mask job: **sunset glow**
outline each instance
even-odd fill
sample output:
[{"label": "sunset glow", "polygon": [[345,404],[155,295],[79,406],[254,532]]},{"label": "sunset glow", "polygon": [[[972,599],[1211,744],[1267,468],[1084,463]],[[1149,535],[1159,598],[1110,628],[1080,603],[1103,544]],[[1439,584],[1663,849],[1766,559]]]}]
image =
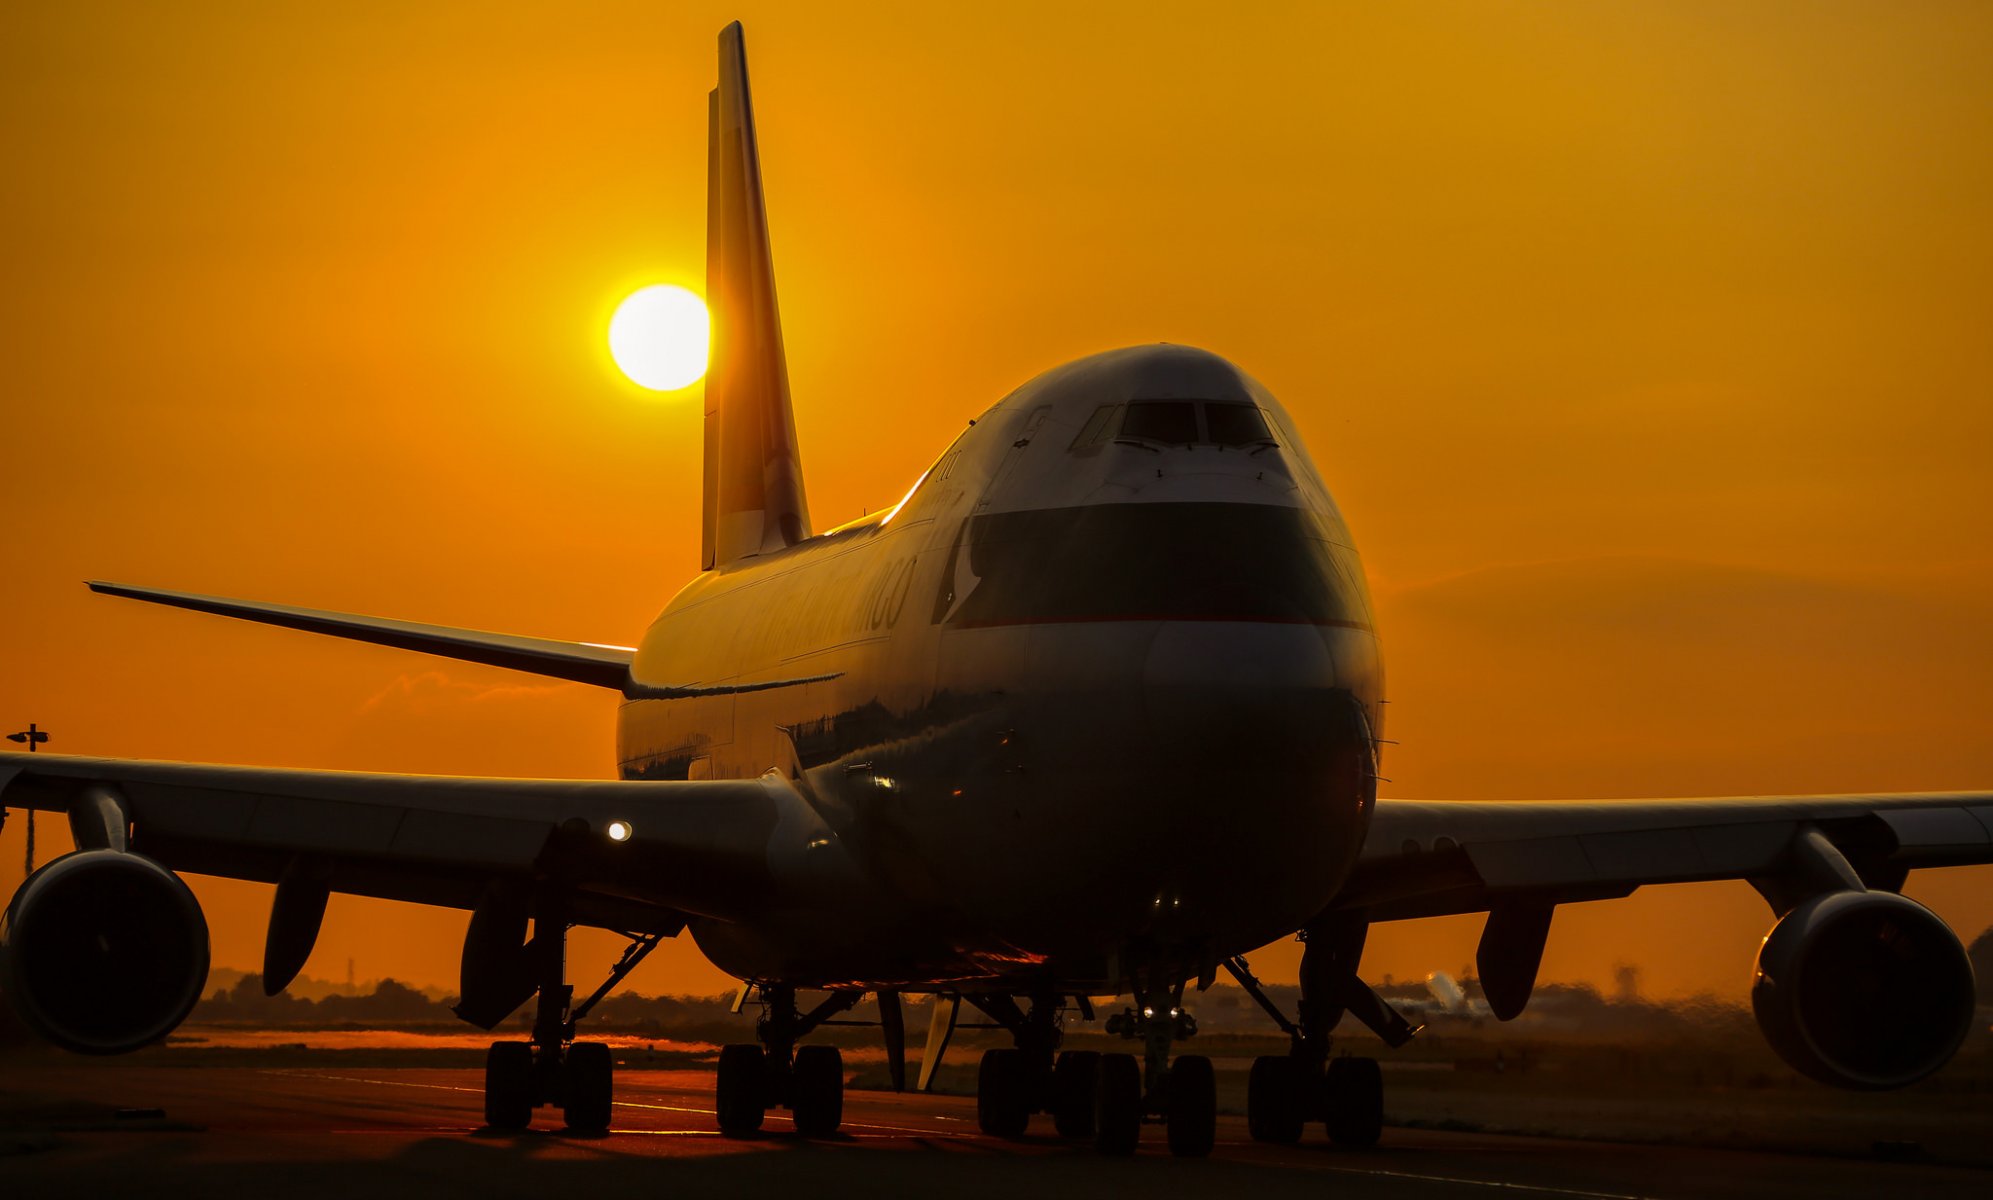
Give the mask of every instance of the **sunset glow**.
[{"label": "sunset glow", "polygon": [[[1421,6],[1277,3],[1236,11],[1119,3],[1027,10],[747,5],[788,378],[818,529],[889,506],[984,409],[1044,369],[1109,347],[1166,340],[1222,353],[1282,397],[1364,554],[1387,660],[1386,796],[1422,799],[1584,798],[1981,789],[1993,778],[1993,351],[1992,5],[1543,5],[1526,9],[1442,0]],[[79,580],[104,578],[534,636],[630,644],[700,565],[706,307],[683,283],[704,279],[713,37],[732,7],[579,4],[488,13],[465,5],[303,6],[20,5],[0,43],[9,138],[6,440],[0,465],[14,541],[0,629],[0,719],[52,731],[46,752],[340,769],[604,779],[616,774],[613,692],[89,595]],[[1560,908],[1542,977],[1609,984],[1625,961],[1653,995],[1743,997],[1770,912],[1748,884],[1648,887],[1627,900]],[[307,974],[457,987],[466,914],[335,894]],[[1367,977],[1471,973],[1480,919],[1380,923],[1363,950]],[[272,885],[195,876],[220,968],[262,963]],[[1993,922],[1993,866],[1915,873],[1908,887],[1969,939]],[[630,977],[635,991],[715,993],[738,986],[678,937]],[[572,972],[592,987],[622,939],[578,931]],[[22,882],[25,820],[0,830],[0,897]],[[1262,979],[1293,981],[1301,947],[1287,939],[1251,956]],[[42,815],[38,861],[68,847],[67,823]]]}]

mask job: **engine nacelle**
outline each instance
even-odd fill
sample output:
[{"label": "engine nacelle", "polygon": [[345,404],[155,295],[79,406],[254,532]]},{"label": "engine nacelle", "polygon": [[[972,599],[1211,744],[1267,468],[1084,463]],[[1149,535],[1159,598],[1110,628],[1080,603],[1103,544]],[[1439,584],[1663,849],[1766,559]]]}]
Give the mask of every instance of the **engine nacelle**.
[{"label": "engine nacelle", "polygon": [[1765,938],[1757,959],[1752,998],[1756,1018],[1769,1044],[1791,1067],[1820,1082],[1848,1089],[1879,1090],[1906,1087],[1948,1063],[1974,1021],[1975,987],[1970,961],[1958,938],[1942,920],[1920,904],[1888,891],[1840,891],[1819,895],[1788,912]]},{"label": "engine nacelle", "polygon": [[121,1054],[159,1040],[181,1023],[201,996],[209,968],[209,931],[197,900],[176,874],[150,859],[109,848],[61,855],[34,872],[18,890],[0,922],[0,986],[24,1022],[44,1038],[71,1051],[90,1054]]}]

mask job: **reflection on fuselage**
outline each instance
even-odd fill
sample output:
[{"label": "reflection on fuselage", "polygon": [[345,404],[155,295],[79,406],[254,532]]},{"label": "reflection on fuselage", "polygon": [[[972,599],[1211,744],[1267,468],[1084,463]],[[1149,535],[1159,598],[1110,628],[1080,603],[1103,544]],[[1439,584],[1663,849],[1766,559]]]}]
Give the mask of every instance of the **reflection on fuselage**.
[{"label": "reflection on fuselage", "polygon": [[816,684],[734,695],[627,702],[618,729],[625,778],[746,778],[774,770],[790,778],[836,835],[809,850],[843,859],[785,919],[743,927],[696,921],[692,931],[719,966],[741,976],[888,986],[902,979],[984,979],[1107,990],[1152,962],[1190,971],[1293,930],[1328,904],[1357,851],[1373,797],[1382,669],[1360,562],[1341,519],[1278,402],[1222,358],[1162,345],[1097,355],[1039,377],[978,418],[896,509],[694,580],[651,626],[636,662],[637,680],[713,684],[834,675]]}]

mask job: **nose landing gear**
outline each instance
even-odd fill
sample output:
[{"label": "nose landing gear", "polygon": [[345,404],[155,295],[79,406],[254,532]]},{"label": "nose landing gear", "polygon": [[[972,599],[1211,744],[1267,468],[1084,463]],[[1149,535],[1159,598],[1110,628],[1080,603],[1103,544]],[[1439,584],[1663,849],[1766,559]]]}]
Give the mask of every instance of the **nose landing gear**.
[{"label": "nose landing gear", "polygon": [[[978,1120],[983,1133],[1008,1138],[1024,1136],[1033,1113],[1050,1112],[1056,1133],[1071,1140],[1091,1139],[1100,1152],[1124,1155],[1136,1150],[1144,1123],[1165,1124],[1172,1153],[1184,1156],[1207,1156],[1215,1140],[1215,1079],[1209,1060],[1201,1056],[1169,1056],[1174,1040],[1196,1033],[1196,1021],[1181,1008],[1183,983],[1137,991],[1138,1006],[1109,1018],[1107,1032],[1144,1043],[1143,1054],[1059,1051],[1061,996],[1034,996],[1028,1013],[1009,995],[988,993],[964,995],[996,1025],[1011,1032],[1015,1045],[986,1051],[978,1075]],[[1090,1006],[1080,997],[1081,1010],[1091,1017]]]},{"label": "nose landing gear", "polygon": [[1131,1154],[1139,1141],[1139,1126],[1146,1121],[1163,1123],[1170,1152],[1181,1157],[1206,1157],[1214,1146],[1216,1114],[1215,1077],[1209,1058],[1199,1055],[1179,1055],[1171,1062],[1173,1042],[1197,1034],[1197,1022],[1182,1006],[1183,981],[1172,986],[1137,988],[1136,1005],[1109,1019],[1107,1032],[1144,1043],[1144,1051],[1138,1075],[1133,1055],[1106,1055],[1102,1064],[1115,1059],[1113,1078],[1104,1069],[1098,1094],[1096,1147],[1106,1153]]}]

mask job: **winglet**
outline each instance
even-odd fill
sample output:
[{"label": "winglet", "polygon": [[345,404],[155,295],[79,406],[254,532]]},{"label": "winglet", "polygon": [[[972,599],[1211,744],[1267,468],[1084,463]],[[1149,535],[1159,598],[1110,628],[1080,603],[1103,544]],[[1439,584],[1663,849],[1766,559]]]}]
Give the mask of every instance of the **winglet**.
[{"label": "winglet", "polygon": [[706,383],[706,470],[702,567],[708,569],[797,543],[811,535],[798,440],[789,391],[742,30],[737,21],[720,32],[719,85],[709,100],[709,152],[707,301],[712,317],[711,354]]}]

